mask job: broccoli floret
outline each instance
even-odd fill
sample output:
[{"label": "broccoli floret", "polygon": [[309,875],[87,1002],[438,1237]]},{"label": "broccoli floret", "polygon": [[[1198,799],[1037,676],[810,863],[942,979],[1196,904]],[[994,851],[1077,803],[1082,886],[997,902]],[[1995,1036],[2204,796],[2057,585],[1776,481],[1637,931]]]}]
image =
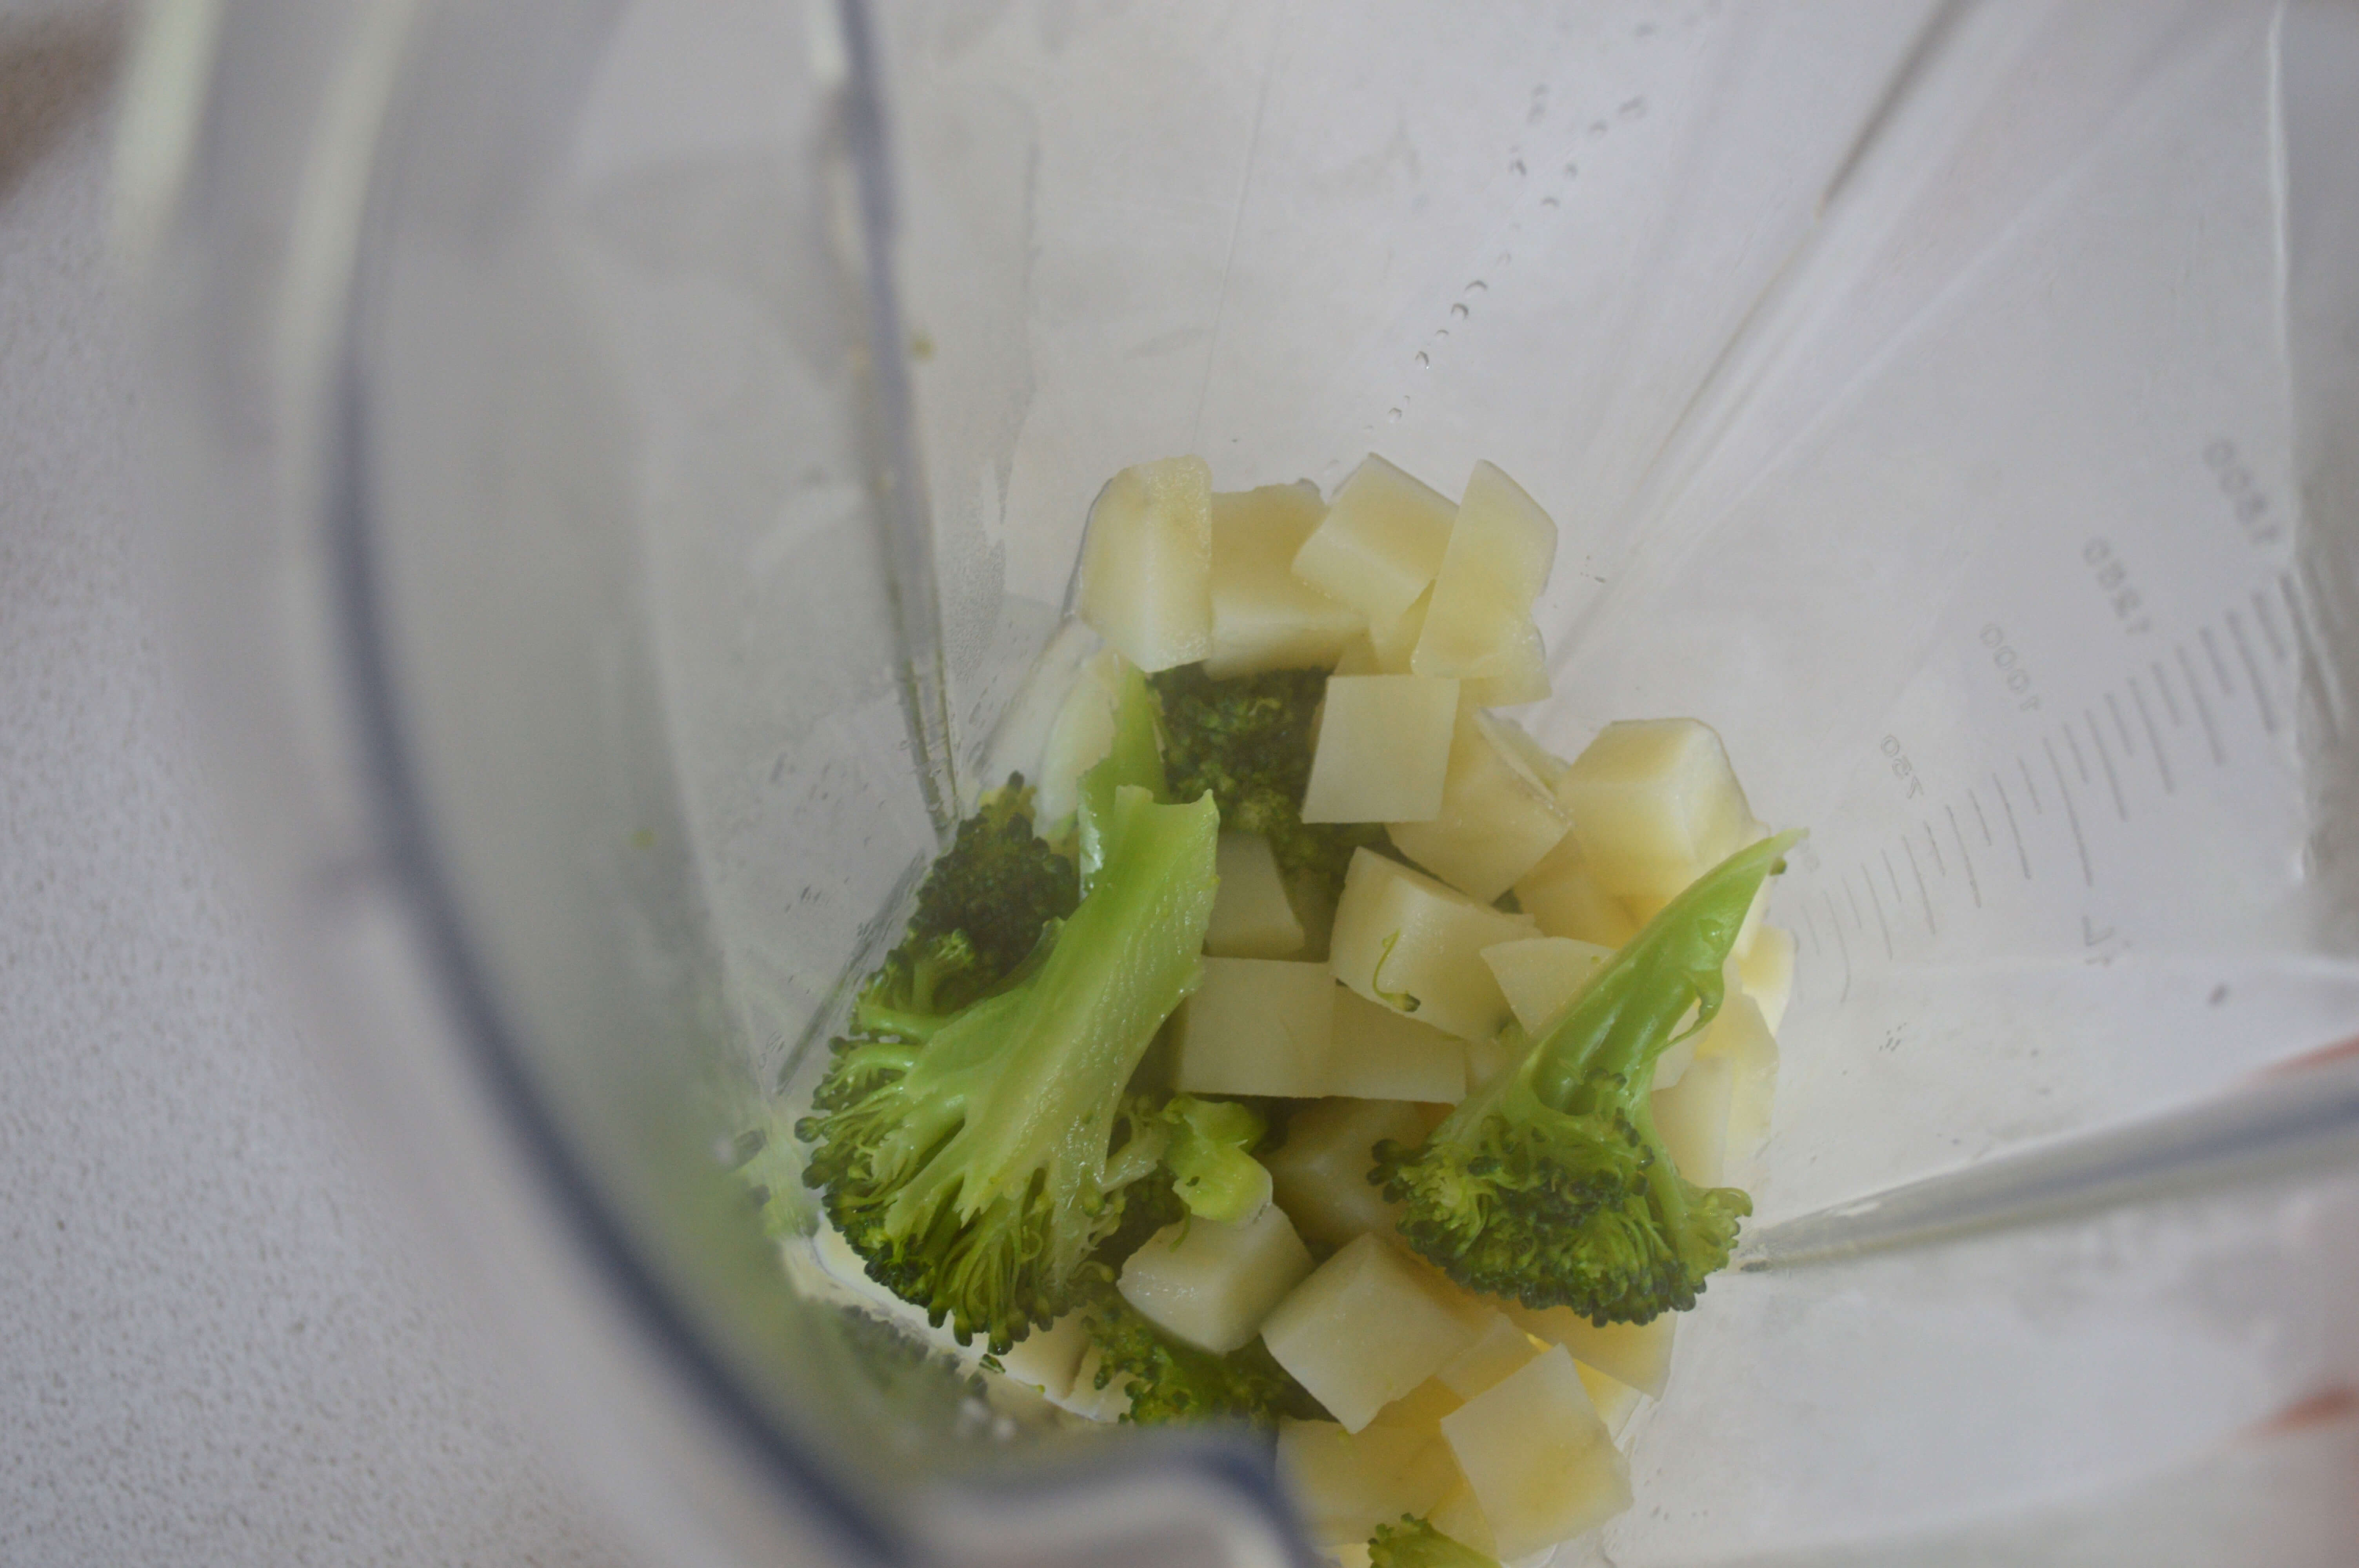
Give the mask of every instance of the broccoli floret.
[{"label": "broccoli floret", "polygon": [[1331,911],[1356,848],[1389,849],[1380,824],[1305,825],[1299,812],[1312,759],[1315,715],[1329,679],[1324,670],[1288,670],[1216,679],[1197,664],[1160,672],[1148,679],[1160,704],[1167,769],[1173,790],[1180,799],[1209,790],[1219,805],[1224,829],[1263,835],[1290,887],[1308,903]]},{"label": "broccoli floret", "polygon": [[1397,1523],[1379,1525],[1368,1542],[1370,1568],[1500,1568],[1495,1560],[1440,1532],[1427,1520],[1405,1514]]},{"label": "broccoli floret", "polygon": [[1541,1308],[1567,1304],[1598,1324],[1647,1322],[1664,1311],[1690,1308],[1709,1274],[1724,1266],[1751,1200],[1735,1188],[1699,1188],[1680,1175],[1655,1130],[1649,1103],[1655,1064],[1692,1005],[1698,1030],[1715,1017],[1723,999],[1723,967],[1756,891],[1799,834],[1786,834],[1737,852],[1682,892],[1593,977],[1560,1021],[1511,1067],[1461,1104],[1418,1148],[1381,1142],[1370,1179],[1408,1209],[1398,1227],[1407,1242],[1469,1289]]},{"label": "broccoli floret", "polygon": [[929,870],[903,940],[867,983],[855,1004],[854,1027],[861,1033],[921,1042],[944,1022],[1006,981],[1033,956],[1051,925],[1074,913],[1078,892],[1075,867],[1033,833],[1031,792],[1018,774],[985,798],[978,813],[961,823],[952,843]]},{"label": "broccoli floret", "polygon": [[1085,1331],[1099,1355],[1095,1389],[1124,1381],[1130,1404],[1122,1420],[1140,1424],[1229,1421],[1274,1429],[1279,1419],[1332,1420],[1322,1406],[1275,1360],[1258,1338],[1230,1355],[1217,1355],[1169,1338],[1121,1298],[1108,1279],[1102,1277],[1081,1308]]},{"label": "broccoli floret", "polygon": [[1145,788],[1119,788],[1102,820],[1103,865],[1069,918],[1040,937],[1041,953],[1010,981],[913,1038],[840,1041],[798,1135],[813,1147],[803,1180],[823,1193],[827,1214],[879,1282],[968,1341],[980,1335],[996,1353],[1069,1307],[1083,1264],[1122,1221],[1127,1187],[1155,1172],[1169,1137],[1155,1112],[1125,1091],[1156,1032],[1196,982],[1214,890],[1218,814],[1212,801],[1158,806]]}]

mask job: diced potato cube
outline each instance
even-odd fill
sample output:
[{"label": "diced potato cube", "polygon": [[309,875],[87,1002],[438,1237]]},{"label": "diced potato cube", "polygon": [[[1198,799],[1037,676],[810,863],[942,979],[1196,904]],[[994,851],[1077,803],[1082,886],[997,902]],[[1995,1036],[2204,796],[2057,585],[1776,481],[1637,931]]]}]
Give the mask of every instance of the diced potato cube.
[{"label": "diced potato cube", "polygon": [[1660,1398],[1668,1377],[1678,1314],[1666,1313],[1643,1325],[1615,1324],[1600,1328],[1567,1306],[1536,1310],[1516,1303],[1501,1303],[1499,1310],[1529,1333],[1567,1349],[1575,1358],[1651,1397]]},{"label": "diced potato cube", "polygon": [[1576,1368],[1601,1421],[1611,1437],[1618,1439],[1644,1397],[1638,1390],[1576,1360]]},{"label": "diced potato cube", "polygon": [[1211,563],[1212,554],[1210,469],[1203,459],[1190,455],[1126,468],[1109,481],[1092,506],[1082,553],[1079,615],[1141,670],[1151,673],[1204,659],[1212,651]]},{"label": "diced potato cube", "polygon": [[1035,819],[1044,829],[1075,812],[1077,806],[1080,777],[1110,752],[1115,734],[1116,684],[1120,678],[1121,655],[1109,647],[1085,660],[1049,728],[1035,784]]},{"label": "diced potato cube", "polygon": [[1547,1347],[1496,1311],[1488,1313],[1481,1336],[1435,1375],[1441,1384],[1462,1400],[1471,1400],[1514,1373]]},{"label": "diced potato cube", "polygon": [[1418,863],[1479,903],[1492,903],[1534,867],[1567,835],[1570,824],[1546,785],[1527,769],[1490,717],[1462,701],[1453,734],[1440,810],[1430,821],[1389,823],[1387,831],[1396,846]]},{"label": "diced potato cube", "polygon": [[1509,718],[1495,716],[1494,720],[1501,740],[1512,749],[1528,771],[1552,791],[1557,784],[1570,769],[1570,762],[1549,751],[1520,724]]},{"label": "diced potato cube", "polygon": [[1424,1514],[1456,1483],[1457,1476],[1448,1447],[1434,1433],[1377,1425],[1353,1433],[1332,1422],[1283,1421],[1278,1427],[1277,1466],[1315,1541],[1329,1545],[1365,1541],[1378,1524],[1398,1519],[1403,1512]]},{"label": "diced potato cube", "polygon": [[1404,1102],[1367,1099],[1329,1099],[1298,1109],[1288,1124],[1285,1142],[1264,1159],[1272,1175],[1275,1199],[1305,1238],[1321,1246],[1338,1247],[1364,1233],[1389,1233],[1399,1210],[1367,1181],[1375,1143],[1388,1139],[1413,1146],[1423,1140],[1427,1130],[1416,1108]]},{"label": "diced potato cube", "polygon": [[1673,719],[1609,724],[1573,763],[1557,792],[1569,813],[1584,858],[1599,886],[1615,896],[1669,897],[1740,847],[1755,822],[1718,735],[1700,720]]},{"label": "diced potato cube", "polygon": [[1681,1176],[1701,1186],[1723,1185],[1734,1074],[1727,1058],[1712,1057],[1695,1062],[1671,1087],[1656,1090],[1650,1105],[1657,1130]]},{"label": "diced potato cube", "polygon": [[1727,997],[1719,1014],[1697,1041],[1697,1061],[1726,1060],[1732,1074],[1725,1160],[1730,1170],[1744,1170],[1756,1157],[1768,1134],[1778,1055],[1776,1042],[1757,1005],[1748,996]]},{"label": "diced potato cube", "polygon": [[1333,676],[1359,676],[1407,672],[1397,670],[1386,670],[1380,665],[1371,638],[1365,633],[1347,640],[1331,671]]},{"label": "diced potato cube", "polygon": [[1332,1052],[1334,986],[1325,964],[1214,957],[1204,959],[1202,979],[1180,1011],[1174,1038],[1173,1083],[1179,1093],[1311,1097],[1321,1094]]},{"label": "diced potato cube", "polygon": [[1478,461],[1465,489],[1431,590],[1431,605],[1410,664],[1416,673],[1471,679],[1513,674],[1515,646],[1552,568],[1558,541],[1555,524],[1523,490],[1493,464]]},{"label": "diced potato cube", "polygon": [[1095,1386],[1103,1366],[1100,1351],[1093,1344],[1085,1350],[1075,1371],[1068,1394],[1060,1399],[1051,1399],[1051,1402],[1089,1420],[1110,1423],[1118,1422],[1129,1410],[1128,1379],[1126,1376],[1111,1377],[1103,1389]]},{"label": "diced potato cube", "polygon": [[1761,927],[1750,950],[1737,958],[1738,972],[1744,993],[1754,1000],[1773,1036],[1780,1027],[1792,993],[1796,951],[1795,938],[1789,929],[1766,925]]},{"label": "diced potato cube", "polygon": [[1503,673],[1465,678],[1461,687],[1467,699],[1484,708],[1506,707],[1541,700],[1551,694],[1544,641],[1536,622],[1527,620],[1515,633],[1503,661]]},{"label": "diced potato cube", "polygon": [[1335,987],[1331,1053],[1317,1092],[1325,1097],[1455,1105],[1467,1090],[1464,1043],[1390,1008],[1368,1001],[1341,985]]},{"label": "diced potato cube", "polygon": [[1425,1518],[1438,1532],[1484,1555],[1495,1558],[1499,1555],[1495,1537],[1476,1497],[1462,1476]]},{"label": "diced potato cube", "polygon": [[1463,1398],[1451,1390],[1438,1376],[1428,1379],[1408,1394],[1385,1406],[1376,1417],[1373,1425],[1418,1428],[1438,1437],[1440,1419],[1463,1405]]},{"label": "diced potato cube", "polygon": [[1465,1041],[1467,1087],[1469,1095],[1490,1082],[1495,1076],[1514,1063],[1515,1055],[1495,1040]]},{"label": "diced potato cube", "polygon": [[1036,1388],[1050,1401],[1063,1401],[1071,1393],[1079,1364],[1091,1345],[1081,1314],[1066,1314],[1046,1327],[1035,1329],[999,1357],[1004,1371],[1014,1379]]},{"label": "diced potato cube", "polygon": [[1216,864],[1219,884],[1204,943],[1205,952],[1221,957],[1284,959],[1301,952],[1307,935],[1290,903],[1269,842],[1257,834],[1224,833],[1220,836]]},{"label": "diced potato cube", "polygon": [[1384,1406],[1408,1393],[1477,1337],[1481,1324],[1438,1287],[1430,1272],[1375,1235],[1364,1235],[1343,1247],[1294,1290],[1265,1321],[1261,1336],[1273,1357],[1349,1431],[1360,1432]]},{"label": "diced potato cube", "polygon": [[1312,1269],[1311,1258],[1285,1213],[1273,1204],[1251,1220],[1229,1224],[1196,1217],[1164,1228],[1140,1246],[1122,1266],[1118,1292],[1142,1315],[1178,1339],[1223,1356],[1249,1343],[1268,1314]]},{"label": "diced potato cube", "polygon": [[1431,819],[1441,808],[1458,699],[1456,682],[1409,676],[1377,675],[1330,678],[1301,812],[1305,823],[1422,821]]},{"label": "diced potato cube", "polygon": [[1549,853],[1514,885],[1518,905],[1537,921],[1545,935],[1579,940],[1618,949],[1637,933],[1638,925],[1620,902],[1598,885],[1582,854],[1578,833],[1569,832]]},{"label": "diced potato cube", "polygon": [[1446,553],[1456,510],[1445,497],[1373,453],[1342,483],[1324,517],[1295,557],[1293,570],[1305,583],[1364,613],[1373,627],[1396,622],[1432,581]]},{"label": "diced potato cube", "polygon": [[1442,1433],[1490,1527],[1497,1552],[1504,1560],[1522,1557],[1582,1534],[1630,1506],[1626,1467],[1595,1411],[1570,1355],[1559,1346],[1537,1357],[1441,1421]]},{"label": "diced potato cube", "polygon": [[1601,967],[1613,958],[1612,949],[1571,938],[1543,936],[1500,944],[1482,952],[1517,1020],[1535,1040],[1562,1015],[1568,1005]]},{"label": "diced potato cube", "polygon": [[1315,485],[1303,481],[1211,495],[1211,654],[1205,661],[1206,673],[1218,678],[1277,669],[1332,667],[1346,643],[1367,629],[1365,614],[1326,595],[1292,574],[1292,560],[1327,511]]},{"label": "diced potato cube", "polygon": [[1378,672],[1405,675],[1416,673],[1411,667],[1412,654],[1419,638],[1430,606],[1430,594],[1429,589],[1395,621],[1371,623],[1368,632],[1370,649]]},{"label": "diced potato cube", "polygon": [[1331,943],[1331,965],[1337,978],[1364,998],[1394,1008],[1464,1041],[1490,1040],[1510,1014],[1506,999],[1481,954],[1484,948],[1537,934],[1533,921],[1475,902],[1426,875],[1363,848],[1354,854],[1337,908]]}]

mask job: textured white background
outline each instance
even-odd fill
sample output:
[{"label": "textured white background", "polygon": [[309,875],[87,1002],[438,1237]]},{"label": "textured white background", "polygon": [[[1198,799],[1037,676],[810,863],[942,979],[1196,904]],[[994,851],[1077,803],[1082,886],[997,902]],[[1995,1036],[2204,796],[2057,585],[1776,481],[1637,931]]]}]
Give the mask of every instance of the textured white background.
[{"label": "textured white background", "polygon": [[223,858],[209,833],[188,747],[139,600],[141,532],[128,447],[138,379],[106,245],[108,143],[128,7],[59,0],[0,0],[0,1564],[623,1564],[612,1530],[529,1434],[529,1416],[460,1303],[439,1293],[368,1187],[274,996]]}]

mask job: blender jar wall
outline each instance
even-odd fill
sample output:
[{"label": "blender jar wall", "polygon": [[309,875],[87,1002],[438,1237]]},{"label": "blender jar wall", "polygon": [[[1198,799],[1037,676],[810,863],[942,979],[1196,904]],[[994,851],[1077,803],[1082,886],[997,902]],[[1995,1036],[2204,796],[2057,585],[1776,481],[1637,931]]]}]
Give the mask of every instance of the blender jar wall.
[{"label": "blender jar wall", "polygon": [[[1815,831],[1777,906],[1807,942],[1761,1210],[1774,1223],[2196,1099],[2332,1037],[2357,1012],[2333,841],[2348,541],[2345,188],[2334,163],[2341,12],[2219,5],[1445,8],[896,5],[881,13],[905,341],[875,355],[875,211],[830,94],[859,75],[827,8],[425,9],[385,77],[349,383],[298,385],[316,447],[365,457],[346,477],[370,519],[364,658],[397,739],[413,849],[516,1049],[513,1085],[579,1168],[581,1204],[757,1408],[828,1411],[854,1400],[721,1202],[704,1146],[757,1118],[759,1091],[810,1042],[933,842],[928,786],[973,793],[994,730],[1056,625],[1091,491],[1124,463],[1197,449],[1223,487],[1339,474],[1372,446],[1449,489],[1478,456],[1516,471],[1565,525],[1564,569],[1545,607],[1560,693],[1537,721],[1566,748],[1617,712],[1695,711],[1726,732],[1761,812]],[[1617,1562],[1722,1561],[2054,1506],[2176,1466],[2336,1376],[2344,1185],[2325,1183],[2032,1229],[1718,1280],[1637,1455],[1645,1507],[1607,1531]],[[931,517],[943,695],[934,714],[877,535],[892,515]],[[2110,567],[2136,577],[2157,654],[2131,649]],[[890,385],[913,389],[919,470],[893,461]],[[2267,538],[2239,510],[2253,493],[2301,518]],[[909,708],[952,743],[922,769]],[[2206,1282],[2228,1271],[2267,1286],[2225,1302]],[[311,613],[351,617],[348,581]]]}]

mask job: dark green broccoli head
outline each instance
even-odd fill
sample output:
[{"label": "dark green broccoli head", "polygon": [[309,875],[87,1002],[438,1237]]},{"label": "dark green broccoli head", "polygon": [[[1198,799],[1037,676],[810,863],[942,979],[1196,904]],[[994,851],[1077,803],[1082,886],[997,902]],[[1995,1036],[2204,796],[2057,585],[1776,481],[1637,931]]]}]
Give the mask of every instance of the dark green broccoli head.
[{"label": "dark green broccoli head", "polygon": [[1264,835],[1290,884],[1306,884],[1333,903],[1355,848],[1385,846],[1383,828],[1375,824],[1305,825],[1299,816],[1315,741],[1314,720],[1329,676],[1321,670],[1285,670],[1216,680],[1192,664],[1148,677],[1160,707],[1167,768],[1174,798],[1189,799],[1210,790],[1221,811],[1223,829]]},{"label": "dark green broccoli head", "polygon": [[1094,1388],[1125,1382],[1130,1406],[1123,1420],[1141,1424],[1231,1421],[1273,1429],[1279,1419],[1330,1419],[1323,1408],[1277,1362],[1258,1339],[1228,1356],[1217,1355],[1169,1339],[1124,1301],[1106,1277],[1087,1295],[1081,1309],[1090,1342],[1100,1353]]},{"label": "dark green broccoli head", "polygon": [[961,823],[952,843],[929,870],[903,939],[864,987],[856,1005],[854,1025],[861,1033],[921,1040],[944,1020],[1006,982],[1033,955],[1055,923],[1072,914],[1079,897],[1076,867],[1033,833],[1032,792],[1014,774],[1006,786],[987,795],[977,813]]},{"label": "dark green broccoli head", "polygon": [[1402,1238],[1467,1288],[1542,1308],[1566,1304],[1597,1323],[1640,1322],[1692,1305],[1708,1275],[1724,1266],[1751,1200],[1734,1188],[1701,1189],[1680,1174],[1654,1127],[1650,1101],[1655,1065],[1692,1008],[1697,1030],[1715,1017],[1723,998],[1723,967],[1755,893],[1798,835],[1788,834],[1737,852],[1682,893],[1594,975],[1557,1022],[1507,1070],[1469,1097],[1418,1147],[1379,1143],[1371,1181],[1405,1206]]},{"label": "dark green broccoli head", "polygon": [[1397,1523],[1379,1525],[1368,1542],[1370,1568],[1500,1568],[1495,1560],[1440,1532],[1427,1520],[1405,1514]]}]

